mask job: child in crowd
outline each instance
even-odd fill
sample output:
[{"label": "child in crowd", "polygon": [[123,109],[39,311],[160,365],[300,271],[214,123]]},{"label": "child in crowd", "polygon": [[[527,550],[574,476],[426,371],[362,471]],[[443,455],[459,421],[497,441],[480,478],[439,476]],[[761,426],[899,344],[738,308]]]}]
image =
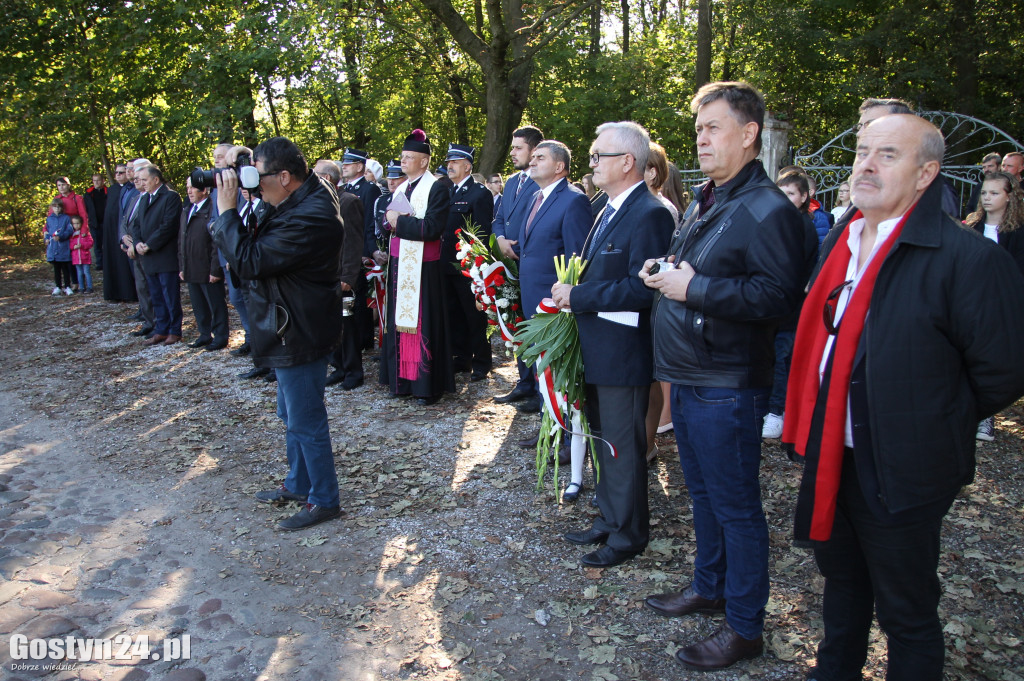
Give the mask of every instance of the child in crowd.
[{"label": "child in crowd", "polygon": [[79,284],[78,293],[93,293],[93,285],[91,273],[91,251],[94,241],[87,227],[84,226],[81,216],[71,216],[73,232],[70,242],[71,264],[75,267]]},{"label": "child in crowd", "polygon": [[[768,439],[778,439],[782,435],[788,378],[796,329],[800,312],[798,308],[791,316],[780,323],[775,337],[775,373],[766,416],[763,423],[762,437]],[[808,262],[807,276],[816,258],[818,242],[818,234],[810,209],[811,205],[810,186],[807,175],[798,171],[790,171],[781,175],[777,181],[777,185],[797,209],[802,217],[806,243],[805,247],[812,256]]]},{"label": "child in crowd", "polygon": [[55,199],[50,206],[52,212],[46,219],[46,226],[43,234],[47,249],[46,254],[47,261],[52,263],[54,271],[54,280],[55,286],[51,295],[59,295],[63,291],[67,295],[72,295],[71,282],[71,263],[70,240],[74,231],[70,219],[64,212],[63,202],[59,199]]}]

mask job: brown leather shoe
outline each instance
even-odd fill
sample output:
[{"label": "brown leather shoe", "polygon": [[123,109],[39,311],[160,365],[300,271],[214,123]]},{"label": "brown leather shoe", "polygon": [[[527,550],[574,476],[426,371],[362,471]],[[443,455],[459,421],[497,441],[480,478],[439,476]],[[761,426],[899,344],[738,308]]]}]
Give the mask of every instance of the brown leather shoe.
[{"label": "brown leather shoe", "polygon": [[694,613],[720,613],[725,611],[725,599],[707,599],[695,593],[691,585],[687,587],[681,592],[674,592],[655,595],[646,598],[644,602],[646,606],[661,615],[668,617],[679,617]]},{"label": "brown leather shoe", "polygon": [[167,336],[166,340],[161,344],[166,345],[172,345],[178,343],[181,339],[181,337],[177,335],[172,334]]},{"label": "brown leather shoe", "polygon": [[751,640],[743,638],[732,629],[728,623],[724,623],[720,629],[703,641],[687,646],[676,652],[676,659],[685,666],[693,670],[705,671],[721,669],[728,667],[739,661],[760,656],[763,652],[763,635]]},{"label": "brown leather shoe", "polygon": [[141,343],[146,346],[151,346],[163,343],[168,337],[167,335],[156,334]]}]

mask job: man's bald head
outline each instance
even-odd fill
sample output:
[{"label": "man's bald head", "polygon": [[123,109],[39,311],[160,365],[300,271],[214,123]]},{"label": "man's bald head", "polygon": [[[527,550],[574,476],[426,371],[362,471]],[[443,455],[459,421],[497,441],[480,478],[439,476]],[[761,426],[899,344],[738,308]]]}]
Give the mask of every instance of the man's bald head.
[{"label": "man's bald head", "polygon": [[853,201],[869,220],[877,222],[897,217],[903,214],[914,204],[937,177],[944,152],[944,141],[941,133],[931,122],[910,114],[895,114],[877,118],[858,135],[857,153],[851,180],[851,190]]}]

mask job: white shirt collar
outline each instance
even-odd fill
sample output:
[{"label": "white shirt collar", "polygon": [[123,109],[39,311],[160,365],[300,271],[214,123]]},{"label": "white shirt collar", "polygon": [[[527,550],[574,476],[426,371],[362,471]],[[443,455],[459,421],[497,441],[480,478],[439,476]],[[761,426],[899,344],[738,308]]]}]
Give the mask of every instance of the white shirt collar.
[{"label": "white shirt collar", "polygon": [[469,181],[471,179],[471,175],[467,175],[462,181],[455,185],[454,189],[456,190],[460,189],[466,185]]},{"label": "white shirt collar", "polygon": [[545,187],[541,191],[545,200],[549,197],[554,190],[563,182],[567,182],[567,178],[561,178],[555,181]]},{"label": "white shirt collar", "polygon": [[621,193],[613,199],[610,198],[607,205],[618,211],[626,200],[636,188],[642,186],[646,188],[645,181],[641,180]]}]

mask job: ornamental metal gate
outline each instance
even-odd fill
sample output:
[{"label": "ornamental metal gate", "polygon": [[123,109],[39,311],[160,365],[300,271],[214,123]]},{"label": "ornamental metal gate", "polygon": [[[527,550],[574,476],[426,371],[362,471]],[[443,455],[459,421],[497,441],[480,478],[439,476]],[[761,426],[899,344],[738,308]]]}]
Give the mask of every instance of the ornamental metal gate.
[{"label": "ornamental metal gate", "polygon": [[[981,178],[980,162],[984,155],[995,151],[1003,155],[1011,151],[1024,152],[1024,146],[1000,129],[982,120],[958,113],[938,111],[924,111],[917,114],[936,125],[946,138],[946,149],[941,172],[956,194],[963,212],[974,186]],[[803,148],[794,155],[794,164],[800,166],[816,179],[817,185],[816,197],[827,210],[834,206],[839,185],[848,179],[854,158],[856,143],[856,130],[852,126],[812,153],[801,153]]]}]

